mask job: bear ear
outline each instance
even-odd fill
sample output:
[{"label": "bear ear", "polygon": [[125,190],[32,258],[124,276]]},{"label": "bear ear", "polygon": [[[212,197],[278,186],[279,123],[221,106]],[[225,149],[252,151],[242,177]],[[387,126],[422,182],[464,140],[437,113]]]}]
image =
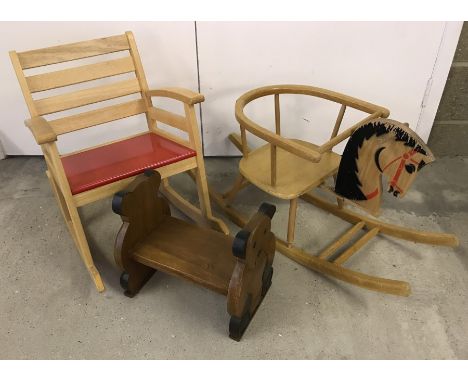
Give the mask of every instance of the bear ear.
[{"label": "bear ear", "polygon": [[259,208],[258,211],[269,217],[271,219],[272,219],[276,211],[276,206],[265,202],[263,202]]},{"label": "bear ear", "polygon": [[112,200],[112,211],[117,214],[121,216],[123,215],[123,208],[125,196],[129,193],[129,191],[123,190],[114,194],[114,196]]},{"label": "bear ear", "polygon": [[150,182],[152,185],[156,190],[156,192],[158,192],[161,182],[161,176],[159,172],[153,169],[146,169],[143,174],[145,178],[150,178]]},{"label": "bear ear", "polygon": [[160,173],[157,172],[153,169],[146,169],[145,171],[144,169],[144,174],[146,177],[150,177]]},{"label": "bear ear", "polygon": [[[112,201],[112,208],[113,212],[121,216],[126,216],[125,209],[125,205],[129,203],[132,204],[131,199],[136,203],[138,199],[138,195],[145,192],[143,191],[149,187],[150,187],[154,190],[155,194],[157,194],[161,181],[161,175],[156,170],[148,169],[134,179],[125,189],[114,194]],[[135,198],[131,198],[129,194],[135,194]]]},{"label": "bear ear", "polygon": [[237,234],[234,239],[232,246],[232,251],[233,255],[237,257],[237,258],[244,259],[246,258],[246,254],[247,246],[249,239],[250,235],[250,231],[242,230],[237,233]]}]

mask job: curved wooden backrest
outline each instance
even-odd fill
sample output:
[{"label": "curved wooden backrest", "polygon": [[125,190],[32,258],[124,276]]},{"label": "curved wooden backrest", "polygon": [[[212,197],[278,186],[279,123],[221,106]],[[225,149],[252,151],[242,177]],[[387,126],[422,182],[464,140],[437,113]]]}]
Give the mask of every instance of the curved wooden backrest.
[{"label": "curved wooden backrest", "polygon": [[[43,116],[92,104],[101,102],[133,94],[140,93],[140,99],[120,103],[115,105],[97,108],[93,110],[79,113],[49,121],[54,131],[58,135],[101,124],[147,112],[150,104],[141,94],[149,89],[148,87],[132,32],[126,32],[126,34],[21,52],[11,51],[10,56],[28,108],[32,117]],[[39,74],[28,75],[28,70],[39,67],[87,58],[96,56],[103,56],[103,61]],[[92,84],[92,81],[120,75],[133,72],[134,78],[103,85]],[[41,92],[59,88],[64,90],[63,94],[46,97],[40,97]],[[91,86],[83,90],[69,91],[68,86],[79,84],[89,82]],[[110,59],[106,55],[123,51],[129,53],[123,57]]]},{"label": "curved wooden backrest", "polygon": [[[365,122],[374,118],[381,117],[387,117],[389,114],[389,109],[336,92],[321,88],[304,85],[272,85],[251,90],[237,99],[235,106],[235,116],[240,125],[243,157],[248,157],[248,147],[246,135],[246,130],[260,138],[270,143],[271,155],[271,184],[275,186],[276,178],[276,149],[279,147],[300,157],[315,162],[320,162],[322,153],[332,150],[333,147],[351,135],[355,129]],[[327,100],[341,104],[339,112],[329,141],[315,149],[302,145],[295,141],[287,139],[281,136],[280,115],[280,105],[279,98],[280,94],[297,94],[311,96]],[[256,123],[246,116],[244,112],[245,106],[256,99],[274,94],[275,120],[275,132],[270,131]],[[369,114],[369,116],[350,127],[342,133],[338,134],[347,106]]]},{"label": "curved wooden backrest", "polygon": [[239,97],[236,103],[236,118],[243,120],[243,112],[242,111],[245,105],[258,98],[270,95],[289,94],[299,94],[317,97],[345,105],[370,114],[380,111],[384,114],[389,112],[386,108],[336,92],[322,88],[304,85],[274,85],[257,88],[246,93]]},{"label": "curved wooden backrest", "polygon": [[[246,130],[276,146],[280,147],[304,158],[314,161],[320,161],[320,154],[331,149],[334,146],[351,135],[352,131],[366,120],[378,117],[387,117],[389,114],[389,110],[383,107],[364,101],[336,92],[321,88],[303,85],[272,85],[251,90],[237,99],[235,106],[235,115],[238,122],[240,123],[244,155],[247,156],[247,146],[245,134]],[[316,97],[338,103],[342,105],[339,112],[330,140],[326,144],[321,146],[317,152],[315,152],[287,139],[281,137],[280,118],[280,109],[279,94],[298,94]],[[268,95],[274,95],[275,111],[275,122],[276,132],[274,133],[262,127],[247,117],[244,112],[245,106],[254,100]],[[347,106],[370,114],[369,117],[353,126],[338,136],[338,131]]]}]

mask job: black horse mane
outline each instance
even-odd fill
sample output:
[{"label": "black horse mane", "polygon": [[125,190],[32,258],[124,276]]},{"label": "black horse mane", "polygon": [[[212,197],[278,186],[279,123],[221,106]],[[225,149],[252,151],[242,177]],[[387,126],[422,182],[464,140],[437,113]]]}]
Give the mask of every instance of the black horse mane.
[{"label": "black horse mane", "polygon": [[408,132],[397,126],[378,121],[371,121],[360,127],[352,134],[344,150],[338,171],[335,188],[336,193],[350,200],[368,200],[360,188],[362,185],[358,177],[357,161],[359,157],[359,150],[362,146],[365,140],[369,139],[373,136],[379,136],[393,132],[396,141],[403,141],[405,146],[413,147],[415,151],[426,154],[425,151]]}]

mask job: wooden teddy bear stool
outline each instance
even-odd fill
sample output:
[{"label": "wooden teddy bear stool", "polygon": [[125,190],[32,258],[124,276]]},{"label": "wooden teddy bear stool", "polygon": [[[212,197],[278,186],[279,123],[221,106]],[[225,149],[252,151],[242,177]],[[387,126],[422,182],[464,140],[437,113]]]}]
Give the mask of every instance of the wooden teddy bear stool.
[{"label": "wooden teddy bear stool", "polygon": [[136,178],[126,189],[115,194],[112,203],[112,210],[121,216],[123,222],[116,239],[114,256],[117,263],[123,271],[120,281],[127,297],[134,297],[156,270],[184,278],[227,296],[227,310],[231,317],[229,325],[229,336],[233,339],[239,341],[271,285],[273,270],[272,266],[275,250],[275,237],[271,230],[271,220],[276,210],[275,206],[265,203],[261,205],[258,211],[234,238],[214,230],[194,225],[171,216],[170,208],[166,200],[157,195],[162,178],[157,171],[149,170]]}]

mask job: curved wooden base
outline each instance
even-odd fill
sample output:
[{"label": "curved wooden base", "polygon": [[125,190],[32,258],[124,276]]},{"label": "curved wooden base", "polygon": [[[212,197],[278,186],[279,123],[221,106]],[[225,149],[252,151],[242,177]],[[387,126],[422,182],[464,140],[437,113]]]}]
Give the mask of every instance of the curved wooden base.
[{"label": "curved wooden base", "polygon": [[377,277],[351,270],[330,262],[317,256],[309,254],[297,247],[288,247],[287,243],[280,239],[277,239],[277,250],[287,257],[312,270],[334,277],[338,279],[363,288],[379,292],[408,297],[412,291],[409,283],[401,281]]},{"label": "curved wooden base", "polygon": [[[420,231],[383,222],[344,208],[341,198],[337,200],[338,205],[331,203],[320,197],[309,192],[301,196],[302,199],[355,225],[339,239],[333,243],[317,256],[311,255],[287,242],[277,238],[276,247],[283,255],[310,269],[352,284],[364,288],[380,292],[402,296],[409,296],[411,289],[409,283],[402,281],[388,279],[372,276],[345,268],[341,265],[371,239],[380,233],[406,240],[421,243],[454,247],[459,245],[458,239],[455,235],[435,232]],[[224,194],[220,194],[211,189],[209,191],[211,198],[226,214],[235,224],[241,227],[245,224],[246,220],[240,213],[231,206],[230,202],[240,190],[248,184],[247,180],[240,174],[232,188]],[[351,246],[332,260],[334,253],[354,236],[359,230],[366,228],[367,232]],[[237,134],[229,134],[229,140],[242,152],[242,144],[241,137]],[[248,146],[243,149],[249,152]]]},{"label": "curved wooden base", "polygon": [[[347,269],[340,265],[329,262],[329,261],[307,253],[299,248],[293,246],[289,248],[287,243],[277,237],[276,242],[276,247],[278,251],[287,257],[310,269],[352,284],[364,288],[380,292],[402,296],[409,296],[411,289],[409,283],[402,281],[387,279],[373,276]],[[230,206],[225,203],[222,196],[213,190],[210,190],[210,196],[215,203],[219,206],[236,225],[241,226],[245,224],[246,220],[240,213]]]},{"label": "curved wooden base", "polygon": [[163,196],[169,201],[169,203],[179,210],[192,220],[200,225],[208,227],[223,233],[229,236],[229,229],[225,223],[221,219],[214,217],[211,213],[204,215],[201,210],[189,202],[178,193],[169,183],[169,179],[163,179],[160,191]]},{"label": "curved wooden base", "polygon": [[[289,245],[286,241],[276,238],[276,249],[289,258],[310,269],[366,289],[401,296],[410,296],[411,288],[408,282],[377,277],[348,269],[342,266],[340,261],[333,262],[326,259],[326,250],[318,256],[310,254],[297,247]],[[385,223],[379,221],[334,205],[323,199],[314,195],[307,194],[302,197],[317,206],[349,222],[356,223],[360,229],[365,226],[369,229],[368,234],[372,232],[381,233],[407,240],[429,244],[452,246],[458,246],[458,240],[455,235],[441,233],[418,231]],[[213,200],[235,224],[242,227],[247,219],[229,204],[226,197],[210,189],[210,196]]]},{"label": "curved wooden base", "polygon": [[309,192],[301,196],[302,199],[313,204],[317,207],[327,211],[351,223],[356,223],[363,221],[368,229],[378,228],[380,233],[406,240],[421,243],[445,246],[456,247],[459,245],[459,240],[455,235],[451,234],[423,231],[416,230],[383,222],[358,213],[345,208],[340,208],[320,197]]},{"label": "curved wooden base", "polygon": [[72,204],[67,204],[67,200],[55,181],[51,172],[47,169],[46,174],[48,178],[53,192],[59,205],[63,217],[74,242],[94,284],[98,292],[102,292],[106,290],[99,272],[94,264],[79,216],[76,206]]}]

